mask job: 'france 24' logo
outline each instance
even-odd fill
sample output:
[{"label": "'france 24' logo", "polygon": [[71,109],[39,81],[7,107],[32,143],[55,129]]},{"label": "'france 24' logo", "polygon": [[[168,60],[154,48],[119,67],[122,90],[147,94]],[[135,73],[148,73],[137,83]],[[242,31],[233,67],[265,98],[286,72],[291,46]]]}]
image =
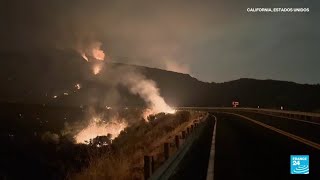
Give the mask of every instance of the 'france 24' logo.
[{"label": "'france 24' logo", "polygon": [[291,155],[290,158],[290,173],[293,174],[309,174],[309,155]]}]

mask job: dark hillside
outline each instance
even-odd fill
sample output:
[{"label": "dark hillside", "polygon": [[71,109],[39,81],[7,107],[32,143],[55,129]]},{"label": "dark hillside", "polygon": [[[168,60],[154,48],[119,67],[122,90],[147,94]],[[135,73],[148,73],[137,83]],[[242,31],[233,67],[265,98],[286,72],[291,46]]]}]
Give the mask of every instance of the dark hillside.
[{"label": "dark hillside", "polygon": [[[90,71],[90,64],[81,59],[79,55],[72,51],[54,51],[54,52],[38,54],[14,54],[12,53],[0,54],[0,59],[1,75],[0,82],[2,86],[0,90],[0,102],[39,103],[46,103],[59,105],[74,106],[85,105],[94,103],[101,106],[110,105],[131,106],[142,105],[143,101],[139,97],[130,94],[126,88],[119,86],[114,87],[103,80],[92,75]],[[169,104],[177,106],[231,106],[231,102],[235,100],[239,101],[241,106],[273,108],[280,108],[281,105],[286,109],[312,111],[320,109],[320,85],[307,85],[284,81],[245,79],[245,78],[223,83],[210,83],[202,82],[194,78],[189,75],[152,68],[116,63],[106,62],[104,71],[110,69],[122,67],[135,69],[156,82],[160,90],[161,94]],[[53,95],[60,94],[70,91],[76,83],[81,83],[82,89],[67,96],[57,99],[52,99]],[[101,74],[102,78],[108,79],[117,78],[116,76]],[[118,97],[116,101],[112,98],[114,93]],[[45,74],[40,73],[42,69],[47,69]],[[26,68],[28,73],[24,73]]]}]

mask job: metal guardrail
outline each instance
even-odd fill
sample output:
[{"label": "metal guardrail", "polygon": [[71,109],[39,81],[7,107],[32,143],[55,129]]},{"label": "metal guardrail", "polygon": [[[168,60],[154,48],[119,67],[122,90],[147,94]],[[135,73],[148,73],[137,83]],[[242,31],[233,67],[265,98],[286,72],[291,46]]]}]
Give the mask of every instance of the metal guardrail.
[{"label": "metal guardrail", "polygon": [[320,113],[304,112],[295,111],[279,110],[270,109],[256,108],[242,108],[236,107],[238,108],[220,107],[179,107],[176,109],[186,110],[190,110],[209,111],[237,111],[256,112],[262,112],[266,114],[284,117],[290,118],[299,119],[312,122],[319,123],[320,123]]},{"label": "metal guardrail", "polygon": [[[209,116],[208,113],[203,119],[193,130],[186,138],[184,142],[175,153],[171,156],[157,169],[155,171],[151,176],[152,177],[145,177],[145,179],[156,180],[162,180],[169,179],[169,177],[173,175],[173,174],[176,170],[184,157],[189,150],[192,145],[200,136],[208,121],[207,120]],[[150,171],[150,162],[145,162],[145,171],[151,172]]]}]

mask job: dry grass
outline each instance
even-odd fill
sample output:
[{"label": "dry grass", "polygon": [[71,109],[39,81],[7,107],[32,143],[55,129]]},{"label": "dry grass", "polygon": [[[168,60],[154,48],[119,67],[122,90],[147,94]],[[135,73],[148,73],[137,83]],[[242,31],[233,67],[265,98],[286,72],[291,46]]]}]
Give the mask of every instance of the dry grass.
[{"label": "dry grass", "polygon": [[83,180],[86,179],[98,180],[102,179],[115,180],[143,179],[143,155],[150,155],[154,154],[157,159],[161,161],[162,145],[165,142],[171,141],[173,137],[192,124],[193,120],[199,116],[199,113],[179,112],[174,115],[163,115],[150,123],[141,122],[126,129],[125,132],[121,133],[119,137],[115,139],[112,146],[115,151],[111,154],[106,154],[99,158],[92,159],[88,168],[79,173],[70,176],[69,179]]},{"label": "dry grass", "polygon": [[71,179],[80,180],[91,180],[110,179],[117,179],[121,180],[130,179],[129,175],[130,165],[126,156],[118,157],[108,156],[107,158],[106,156],[99,159],[97,159],[91,162],[90,166],[82,172],[78,174],[77,174]]}]

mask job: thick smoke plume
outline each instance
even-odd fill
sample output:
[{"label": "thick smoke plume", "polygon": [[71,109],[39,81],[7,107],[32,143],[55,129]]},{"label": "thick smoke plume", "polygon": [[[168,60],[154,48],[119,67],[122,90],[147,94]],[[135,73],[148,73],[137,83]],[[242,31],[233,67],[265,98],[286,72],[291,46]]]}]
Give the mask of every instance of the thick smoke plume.
[{"label": "thick smoke plume", "polygon": [[149,79],[148,79],[142,74],[136,71],[127,71],[122,77],[120,83],[125,86],[129,89],[132,94],[138,95],[145,101],[148,107],[148,111],[147,109],[143,115],[146,120],[146,116],[150,115],[151,114],[156,114],[162,112],[169,113],[173,113],[176,111],[170,107],[160,95],[160,93],[155,82]]},{"label": "thick smoke plume", "polygon": [[[154,114],[162,112],[167,113],[175,113],[174,109],[169,106],[165,101],[163,97],[161,97],[160,91],[156,83],[152,80],[147,78],[140,69],[133,66],[117,66],[111,65],[107,63],[103,63],[102,69],[100,75],[95,79],[101,83],[107,85],[112,91],[106,92],[106,97],[108,97],[105,102],[105,106],[112,104],[119,104],[115,102],[120,100],[121,96],[118,96],[122,93],[118,92],[118,87],[123,87],[127,89],[132,95],[137,95],[144,101],[146,106],[148,110],[145,111],[145,115],[141,115],[146,119],[147,114]],[[122,103],[118,105],[123,105]]]},{"label": "thick smoke plume", "polygon": [[[186,39],[190,40],[195,33],[189,26],[194,27],[199,27],[194,19],[197,13],[190,13],[190,10],[196,10],[202,12],[194,8],[194,4],[184,5],[188,8],[185,12],[173,6],[181,6],[177,2],[172,3],[168,2],[164,3],[141,0],[134,2],[128,0],[122,1],[107,1],[99,0],[94,2],[85,0],[71,1],[65,1],[61,0],[46,2],[38,0],[23,1],[11,0],[0,7],[0,19],[4,18],[3,28],[0,29],[1,42],[0,43],[0,49],[4,51],[31,51],[37,53],[41,50],[45,51],[49,49],[69,50],[72,49],[78,52],[87,61],[103,60],[110,56],[117,58],[118,56],[129,57],[130,62],[127,63],[161,68],[181,72],[181,68],[174,68],[166,65],[167,61],[173,61],[180,66],[186,64],[183,49]],[[102,51],[108,49],[108,55]],[[196,19],[200,19],[198,14]],[[182,72],[186,72],[184,67]]]}]

